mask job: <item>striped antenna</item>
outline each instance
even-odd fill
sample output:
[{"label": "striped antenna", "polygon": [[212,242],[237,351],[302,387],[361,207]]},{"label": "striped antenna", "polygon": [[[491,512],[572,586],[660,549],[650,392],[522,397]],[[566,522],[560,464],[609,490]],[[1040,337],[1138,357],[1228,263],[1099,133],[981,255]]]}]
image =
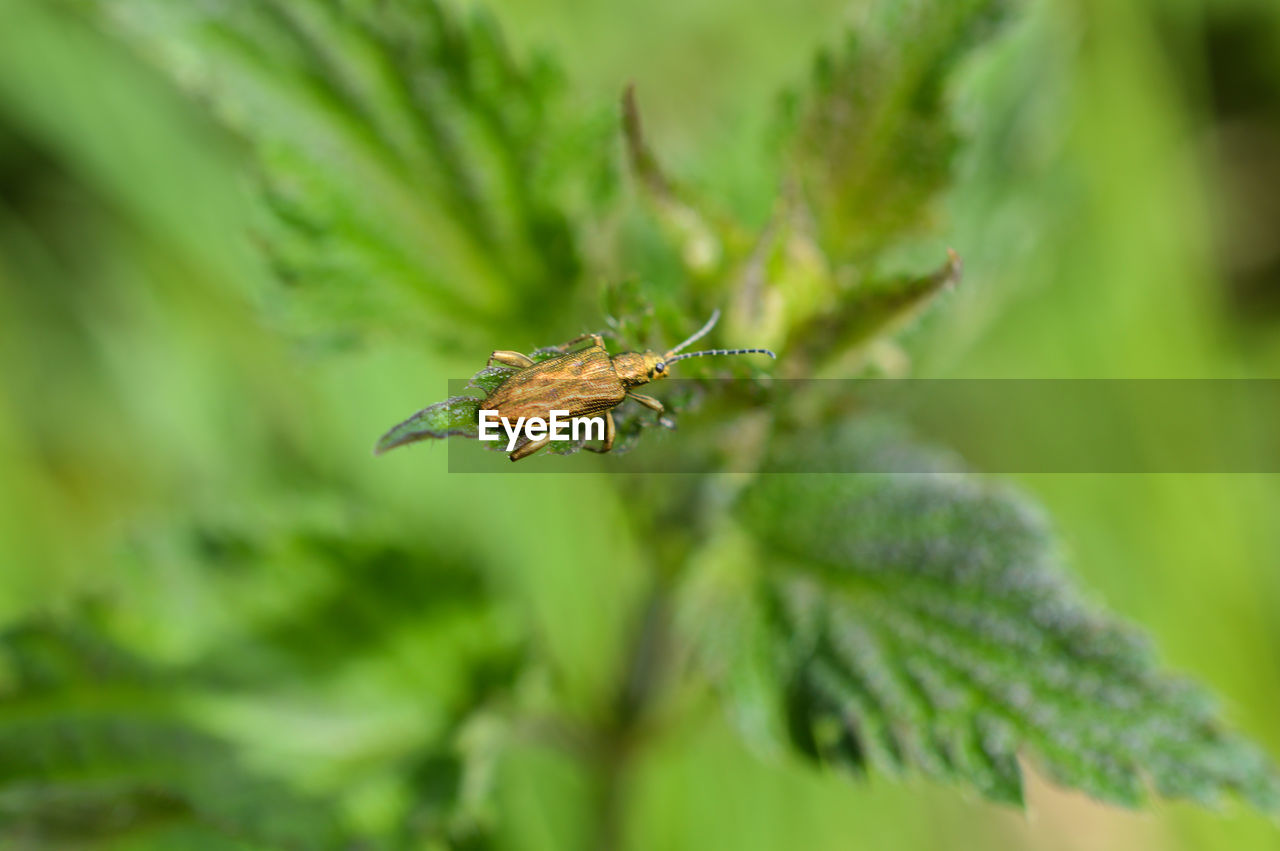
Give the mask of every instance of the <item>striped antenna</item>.
[{"label": "striped antenna", "polygon": [[664,360],[668,359],[679,352],[686,347],[706,335],[714,327],[718,320],[720,315],[718,307],[703,327],[681,343],[666,353]]},{"label": "striped antenna", "polygon": [[664,358],[664,364],[668,365],[689,358],[711,355],[732,355],[755,354],[763,354],[776,359],[776,355],[770,350],[762,348],[743,348],[741,349],[721,349],[709,350],[680,354],[673,358]]}]

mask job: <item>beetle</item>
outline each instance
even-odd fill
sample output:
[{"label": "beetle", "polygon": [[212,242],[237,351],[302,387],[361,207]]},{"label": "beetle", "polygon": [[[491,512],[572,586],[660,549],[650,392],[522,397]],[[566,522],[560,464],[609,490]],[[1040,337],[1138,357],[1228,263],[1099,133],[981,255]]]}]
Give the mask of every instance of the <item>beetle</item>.
[{"label": "beetle", "polygon": [[[564,353],[537,363],[522,353],[508,350],[493,350],[486,366],[497,364],[518,369],[482,402],[481,409],[497,411],[499,417],[515,423],[521,417],[547,419],[551,410],[567,411],[570,418],[591,416],[603,413],[605,424],[603,443],[598,447],[584,447],[596,452],[610,452],[616,433],[611,410],[628,398],[663,415],[666,410],[660,401],[650,396],[632,392],[633,388],[667,377],[672,364],[684,359],[712,355],[763,354],[776,359],[774,352],[763,348],[717,349],[679,354],[682,350],[710,332],[720,317],[717,309],[704,326],[686,340],[663,354],[652,351],[609,354],[600,333],[586,334],[553,348]],[[552,438],[547,436],[535,440],[525,439],[508,455],[513,462],[527,457],[547,445]],[[590,346],[574,351],[568,351],[572,346],[590,340]]]}]

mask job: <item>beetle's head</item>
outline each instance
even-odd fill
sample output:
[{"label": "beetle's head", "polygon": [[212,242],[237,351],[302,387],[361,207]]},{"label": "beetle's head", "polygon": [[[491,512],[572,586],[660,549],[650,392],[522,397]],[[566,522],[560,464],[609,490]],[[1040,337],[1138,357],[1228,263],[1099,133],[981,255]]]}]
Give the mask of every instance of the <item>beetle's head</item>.
[{"label": "beetle's head", "polygon": [[642,353],[631,352],[617,355],[612,361],[615,370],[624,383],[629,386],[641,385],[667,376],[669,370],[663,360],[663,355],[650,351]]},{"label": "beetle's head", "polygon": [[664,355],[651,351],[647,351],[642,355],[644,363],[645,375],[649,381],[666,378],[670,374],[670,370],[664,360]]}]

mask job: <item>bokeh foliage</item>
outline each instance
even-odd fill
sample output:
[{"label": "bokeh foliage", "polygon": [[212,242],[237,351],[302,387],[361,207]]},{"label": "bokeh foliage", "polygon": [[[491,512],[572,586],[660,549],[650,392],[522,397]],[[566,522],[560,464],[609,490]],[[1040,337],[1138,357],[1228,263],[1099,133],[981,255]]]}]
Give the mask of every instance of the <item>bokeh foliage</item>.
[{"label": "bokeh foliage", "polygon": [[[533,5],[471,13],[417,0],[237,4],[10,0],[0,28],[0,464],[0,603],[7,628],[0,671],[1,820],[18,847],[569,847],[702,847],[733,832],[735,802],[762,795],[738,848],[811,831],[811,847],[847,847],[851,834],[929,847],[917,809],[993,841],[1042,841],[998,812],[908,779],[895,790],[833,783],[787,753],[854,769],[958,780],[998,800],[1024,800],[1026,765],[1103,799],[1133,805],[1149,791],[1211,803],[1227,792],[1273,807],[1276,782],[1259,751],[1224,732],[1202,690],[1166,677],[1148,649],[1069,589],[1052,536],[1027,501],[943,465],[925,477],[445,476],[442,452],[421,448],[371,460],[370,441],[406,410],[446,396],[445,379],[472,375],[492,348],[538,349],[610,320],[634,346],[677,341],[723,305],[721,340],[776,346],[787,375],[901,374],[908,357],[932,374],[1198,374],[1268,368],[1267,324],[1251,310],[1250,350],[1237,352],[1230,309],[1215,310],[1213,257],[1184,139],[1188,126],[1216,128],[1207,100],[1161,88],[1169,51],[1211,41],[1218,19],[1192,11],[1085,11],[1066,4],[865,3],[846,27],[762,21],[742,74],[708,71],[698,88],[728,113],[679,106],[688,84],[650,86],[639,69],[634,126],[624,128],[613,71],[596,47],[537,58]],[[1249,571],[1280,544],[1251,524],[1277,505],[1273,482],[1128,483],[1130,532],[1115,531],[1084,485],[1030,480],[1085,544],[1072,560],[1186,662],[1248,705],[1238,716],[1276,747],[1270,716],[1277,634],[1258,611],[1226,624],[1183,620],[1205,586],[1222,595],[1216,613],[1280,591]],[[771,414],[731,397],[685,412],[681,432],[640,434],[639,450],[661,453],[672,440],[706,440],[767,467],[790,452],[883,452],[824,403]],[[1268,836],[1264,820],[1176,813],[1171,845]],[[1161,539],[1159,508],[1198,520],[1207,495],[1216,518],[1188,554]],[[942,294],[944,303],[902,347],[892,337]],[[966,258],[971,284],[951,294],[950,243]],[[766,759],[754,762],[723,733],[725,716]],[[740,15],[708,3],[707,21],[731,31]],[[1106,537],[1126,535],[1146,568]],[[748,364],[691,369],[748,376]],[[1242,1],[1233,13],[1280,25]],[[921,452],[893,433],[891,451]]]}]

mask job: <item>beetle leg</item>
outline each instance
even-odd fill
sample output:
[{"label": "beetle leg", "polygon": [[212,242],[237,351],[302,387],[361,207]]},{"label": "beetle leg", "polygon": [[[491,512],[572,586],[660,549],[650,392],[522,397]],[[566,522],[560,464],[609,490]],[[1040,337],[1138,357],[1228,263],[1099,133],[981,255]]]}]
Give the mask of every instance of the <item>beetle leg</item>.
[{"label": "beetle leg", "polygon": [[626,396],[660,414],[665,414],[666,409],[660,401],[650,396],[628,392]]},{"label": "beetle leg", "polygon": [[627,392],[627,397],[653,410],[659,414],[657,422],[664,427],[670,430],[675,430],[676,426],[674,420],[667,416],[665,407],[659,400],[646,395]]},{"label": "beetle leg", "polygon": [[616,429],[611,411],[604,411],[605,427],[605,431],[603,443],[600,447],[594,447],[584,446],[583,448],[593,452],[602,453],[606,453],[612,451],[616,433]]},{"label": "beetle leg", "polygon": [[570,347],[587,340],[592,340],[592,346],[597,346],[601,348],[605,348],[603,337],[598,333],[588,333],[556,346],[548,347],[562,352],[567,351]]},{"label": "beetle leg", "polygon": [[529,441],[519,447],[509,455],[510,460],[514,462],[526,457],[536,452],[545,446],[550,442],[550,437],[546,437],[535,441]]},{"label": "beetle leg", "polygon": [[501,365],[518,368],[526,368],[534,365],[534,361],[523,354],[519,352],[508,350],[495,350],[492,353],[485,367],[493,366],[495,361]]}]

